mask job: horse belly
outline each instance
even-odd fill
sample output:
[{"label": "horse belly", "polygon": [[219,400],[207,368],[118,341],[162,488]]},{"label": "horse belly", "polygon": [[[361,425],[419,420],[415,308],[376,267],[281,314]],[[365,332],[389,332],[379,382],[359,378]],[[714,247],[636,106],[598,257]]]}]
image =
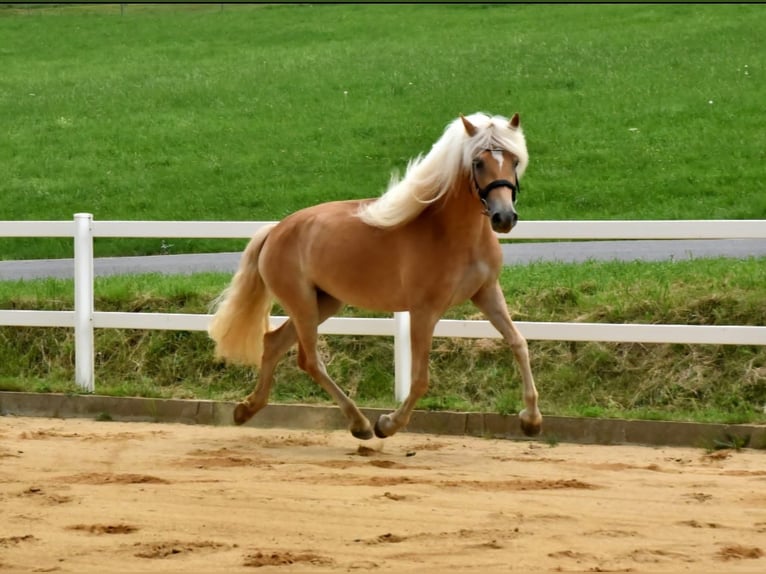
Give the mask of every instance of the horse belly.
[{"label": "horse belly", "polygon": [[391,312],[430,307],[441,312],[452,306],[468,300],[484,285],[497,276],[490,262],[480,258],[472,261],[450,261],[447,255],[430,252],[413,257],[412,250],[395,249],[391,244],[387,250],[360,242],[354,246],[323,253],[321,257],[324,261],[321,271],[314,270],[313,275],[319,288],[345,303],[358,307],[374,310]]},{"label": "horse belly", "polygon": [[356,242],[329,242],[316,256],[316,264],[312,266],[311,275],[318,287],[334,297],[348,304],[372,310],[393,312],[407,308],[407,292],[403,285],[402,262],[394,253],[384,251],[377,243],[356,240]]},{"label": "horse belly", "polygon": [[284,220],[272,231],[264,247],[259,264],[262,274],[277,299],[282,300],[290,295],[297,286],[317,288],[348,304],[373,310],[394,311],[403,309],[406,305],[401,279],[401,255],[390,231],[372,228],[362,223],[354,214],[358,206],[358,202],[336,202],[313,207],[297,212]]}]

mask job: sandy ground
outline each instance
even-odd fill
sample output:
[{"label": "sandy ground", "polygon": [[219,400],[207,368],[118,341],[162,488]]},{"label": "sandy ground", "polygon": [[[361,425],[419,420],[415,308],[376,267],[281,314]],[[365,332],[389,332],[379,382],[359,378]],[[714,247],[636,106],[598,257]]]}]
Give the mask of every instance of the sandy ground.
[{"label": "sandy ground", "polygon": [[626,572],[766,572],[766,453],[759,451],[705,451],[691,449],[571,445],[403,434],[362,444],[344,432],[320,432],[9,417],[0,417],[0,572],[340,572],[372,570],[399,572],[615,571]]}]

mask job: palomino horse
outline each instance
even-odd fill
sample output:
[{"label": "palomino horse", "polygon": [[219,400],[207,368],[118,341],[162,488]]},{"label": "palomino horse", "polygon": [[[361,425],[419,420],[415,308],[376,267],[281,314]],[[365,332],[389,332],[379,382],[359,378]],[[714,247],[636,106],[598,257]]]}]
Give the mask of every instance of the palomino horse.
[{"label": "palomino horse", "polygon": [[[242,425],[267,404],[277,361],[298,341],[298,365],[333,397],[349,421],[349,430],[356,438],[369,439],[374,435],[370,422],[329,376],[317,350],[318,325],[341,309],[344,303],[376,311],[410,311],[412,365],[410,394],[395,412],[380,416],[373,430],[379,438],[389,437],[407,425],[415,405],[427,390],[429,354],[435,325],[448,308],[469,299],[481,310],[509,344],[520,369],[525,407],[519,414],[522,430],[529,436],[540,433],[542,421],[525,339],[512,322],[498,280],[503,257],[495,232],[509,232],[518,220],[514,204],[528,156],[518,114],[509,119],[478,113],[452,121],[427,155],[411,160],[402,179],[393,178],[386,192],[377,199],[330,202],[300,210],[273,226],[261,228],[249,242],[230,286],[220,295],[208,333],[216,343],[216,356],[233,362],[261,366],[256,389],[235,407],[234,421]],[[290,318],[278,328],[269,332],[269,315],[274,298],[279,301]]]}]

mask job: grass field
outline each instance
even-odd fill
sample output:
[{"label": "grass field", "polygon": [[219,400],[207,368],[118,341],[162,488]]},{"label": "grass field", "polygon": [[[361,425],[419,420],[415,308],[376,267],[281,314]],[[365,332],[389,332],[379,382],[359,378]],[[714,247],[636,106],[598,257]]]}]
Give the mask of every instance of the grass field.
[{"label": "grass field", "polygon": [[[392,171],[431,146],[449,121],[462,112],[521,113],[532,158],[519,208],[525,219],[594,219],[766,218],[766,192],[762,175],[766,148],[764,57],[761,40],[766,11],[755,5],[388,5],[344,5],[188,7],[129,7],[123,16],[117,5],[30,10],[0,10],[0,118],[7,138],[0,148],[1,219],[68,219],[84,210],[105,219],[271,220],[320,201],[378,195]],[[0,239],[0,259],[71,255],[71,242],[54,239]],[[159,253],[160,240],[100,240],[96,254]],[[241,248],[242,242],[190,241],[172,240],[175,252]]]},{"label": "grass field", "polygon": [[[524,219],[766,219],[766,132],[763,34],[766,12],[758,5],[350,5],[130,6],[121,13],[118,4],[0,10],[0,119],[6,136],[0,148],[0,219],[70,219],[75,212],[94,212],[96,219],[271,220],[320,201],[376,196],[411,157],[428,150],[448,122],[461,112],[521,113],[531,157],[518,210]],[[727,421],[766,421],[766,349],[754,347],[531,342],[533,364],[545,413]],[[766,260],[629,264],[539,265],[504,270],[504,289],[515,319],[530,320],[766,325]],[[99,391],[122,395],[240,398],[252,384],[253,372],[214,364],[211,343],[203,333],[98,330],[97,383]],[[424,407],[512,412],[520,406],[518,375],[510,355],[495,341],[438,340],[432,355],[433,386]],[[72,390],[72,330],[0,328],[0,389]],[[230,277],[205,274],[189,278],[152,276],[102,279],[97,282],[98,310],[203,312]],[[364,405],[392,405],[391,342],[384,338],[334,337],[325,340],[330,372]],[[0,283],[0,308],[72,308],[72,283],[52,281]],[[241,249],[244,241],[98,239],[96,255],[117,255],[177,252]],[[0,259],[72,256],[71,241],[54,239],[0,239]],[[276,400],[327,401],[327,397],[288,361],[279,368]],[[451,317],[476,316],[466,305],[451,312]]]}]

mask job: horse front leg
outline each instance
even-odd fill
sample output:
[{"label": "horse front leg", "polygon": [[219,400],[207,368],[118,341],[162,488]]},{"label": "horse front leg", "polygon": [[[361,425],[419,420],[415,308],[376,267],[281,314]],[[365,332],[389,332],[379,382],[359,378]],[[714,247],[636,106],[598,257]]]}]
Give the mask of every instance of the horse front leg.
[{"label": "horse front leg", "polygon": [[472,297],[473,303],[482,311],[491,323],[501,334],[512,350],[520,370],[523,387],[523,396],[525,407],[519,414],[520,425],[525,435],[530,436],[536,436],[541,432],[542,424],[542,416],[538,407],[538,393],[536,389],[530,365],[527,341],[512,322],[507,307],[499,282],[497,281],[484,287]]},{"label": "horse front leg", "polygon": [[407,425],[417,402],[426,392],[429,384],[429,356],[434,328],[440,316],[432,313],[416,312],[410,312],[410,327],[412,360],[411,375],[411,388],[408,396],[396,411],[379,417],[374,427],[375,435],[380,438],[388,438]]}]

